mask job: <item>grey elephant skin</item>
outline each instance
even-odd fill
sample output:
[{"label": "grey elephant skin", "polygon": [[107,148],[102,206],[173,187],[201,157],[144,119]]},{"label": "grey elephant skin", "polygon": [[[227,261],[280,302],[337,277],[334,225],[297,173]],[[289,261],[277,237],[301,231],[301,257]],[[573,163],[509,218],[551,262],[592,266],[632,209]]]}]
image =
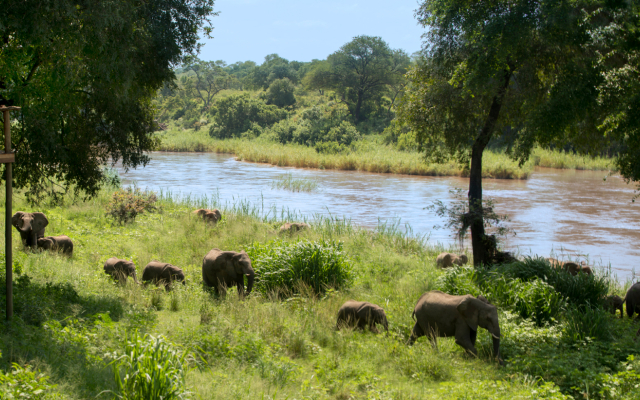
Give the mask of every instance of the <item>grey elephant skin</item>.
[{"label": "grey elephant skin", "polygon": [[[633,317],[634,313],[640,314],[640,282],[634,284],[629,288],[627,292],[624,300],[626,307],[626,312],[629,318]],[[637,317],[635,318],[640,318],[640,315]]]},{"label": "grey elephant skin", "polygon": [[336,327],[338,330],[345,326],[352,327],[363,330],[368,325],[370,332],[379,333],[375,325],[378,324],[382,325],[387,332],[388,330],[388,323],[386,315],[382,307],[372,303],[350,300],[342,305],[338,312]]},{"label": "grey elephant skin", "polygon": [[459,255],[452,253],[448,253],[444,252],[446,253],[441,253],[437,256],[436,261],[436,265],[441,268],[448,268],[454,265],[462,266],[468,263],[468,257],[464,254]]},{"label": "grey elephant skin", "polygon": [[173,281],[180,281],[184,285],[186,284],[185,277],[183,270],[180,268],[171,264],[162,262],[152,261],[147,264],[143,270],[142,281],[145,283],[152,282],[157,285],[164,285],[165,290],[169,290]]},{"label": "grey elephant skin", "polygon": [[608,295],[604,300],[604,305],[605,309],[615,315],[618,309],[620,312],[620,318],[623,318],[623,308],[624,300],[616,295]]},{"label": "grey elephant skin", "polygon": [[45,229],[49,222],[45,214],[38,212],[29,213],[20,211],[12,215],[12,224],[20,233],[22,241],[24,245],[33,248],[37,246],[37,239],[45,236]]},{"label": "grey elephant skin", "polygon": [[244,283],[244,277],[247,276],[247,295],[251,293],[254,283],[255,273],[251,265],[251,260],[245,251],[238,252],[230,251],[225,251],[215,248],[210,251],[203,259],[202,272],[204,284],[209,287],[213,287],[216,293],[226,293],[226,289],[236,285],[240,297],[245,296]]},{"label": "grey elephant skin", "polygon": [[414,314],[416,321],[410,340],[410,344],[414,343],[417,338],[426,335],[435,343],[437,337],[455,337],[455,343],[477,357],[477,351],[475,347],[477,332],[479,326],[489,331],[493,339],[493,355],[502,363],[499,352],[499,347],[501,334],[498,319],[497,308],[489,303],[484,297],[477,298],[471,295],[456,296],[447,294],[440,291],[431,291],[422,295],[415,306]]},{"label": "grey elephant skin", "polygon": [[68,236],[64,235],[57,236],[52,236],[40,238],[37,239],[37,247],[48,251],[52,251],[61,252],[65,255],[72,256],[73,252],[73,241]]},{"label": "grey elephant skin", "polygon": [[221,221],[221,212],[217,209],[212,210],[206,209],[199,209],[192,212],[202,218],[205,222],[210,223],[216,224],[220,219]]},{"label": "grey elephant skin", "polygon": [[136,273],[136,269],[135,264],[131,261],[123,259],[119,259],[115,257],[111,257],[106,261],[104,265],[104,269],[105,273],[111,276],[116,279],[121,283],[125,283],[128,277],[132,277],[135,283],[139,283],[137,279]]}]

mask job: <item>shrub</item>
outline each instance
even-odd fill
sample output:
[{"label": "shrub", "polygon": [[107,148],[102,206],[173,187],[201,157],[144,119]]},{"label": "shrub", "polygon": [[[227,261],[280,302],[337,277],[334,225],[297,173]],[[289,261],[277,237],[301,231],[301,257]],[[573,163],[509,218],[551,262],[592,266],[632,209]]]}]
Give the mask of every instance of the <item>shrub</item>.
[{"label": "shrub", "polygon": [[293,105],[296,101],[294,94],[295,87],[288,78],[283,78],[274,80],[269,86],[266,95],[267,104],[271,105],[272,104],[278,107],[284,107]]},{"label": "shrub", "polygon": [[186,396],[185,383],[185,368],[187,352],[178,350],[162,336],[156,337],[146,334],[141,339],[136,332],[126,344],[124,354],[120,355],[115,353],[111,356],[115,358],[111,363],[118,392],[115,396],[120,399],[181,399]]},{"label": "shrub", "polygon": [[566,311],[566,322],[565,329],[562,337],[572,343],[579,342],[589,338],[607,341],[612,339],[610,321],[611,315],[606,311],[597,307],[586,306],[572,307]]},{"label": "shrub", "polygon": [[215,122],[210,128],[209,133],[212,138],[224,139],[238,136],[252,127],[252,122],[263,128],[266,128],[287,117],[287,112],[274,105],[267,105],[262,100],[250,98],[248,94],[236,95],[222,99],[216,103],[216,107],[212,110]]},{"label": "shrub", "polygon": [[52,392],[56,386],[48,384],[48,377],[41,373],[37,374],[33,371],[30,366],[23,367],[14,363],[12,372],[4,374],[0,369],[0,399],[31,399],[35,400],[42,399],[62,399],[60,395]]},{"label": "shrub", "polygon": [[256,290],[265,293],[276,291],[286,291],[290,293],[299,293],[300,284],[308,285],[315,293],[323,293],[328,286],[337,287],[346,287],[351,283],[352,275],[350,264],[343,250],[343,243],[331,241],[312,242],[305,240],[294,242],[287,242],[280,240],[276,240],[263,244],[255,243],[246,250],[252,261],[256,274]]},{"label": "shrub", "polygon": [[128,188],[114,192],[111,200],[107,206],[107,214],[122,224],[135,220],[136,216],[145,212],[156,212],[162,210],[156,205],[157,197],[154,192],[141,191],[139,188]]}]

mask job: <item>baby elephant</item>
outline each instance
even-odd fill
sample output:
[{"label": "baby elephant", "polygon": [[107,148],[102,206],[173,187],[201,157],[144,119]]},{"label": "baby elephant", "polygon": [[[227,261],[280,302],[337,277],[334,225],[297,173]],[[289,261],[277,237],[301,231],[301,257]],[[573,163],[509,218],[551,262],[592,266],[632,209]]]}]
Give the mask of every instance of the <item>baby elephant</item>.
[{"label": "baby elephant", "polygon": [[216,224],[221,218],[221,212],[217,209],[212,210],[206,209],[199,209],[192,212],[200,217],[206,222]]},{"label": "baby elephant", "polygon": [[106,261],[104,265],[104,269],[105,273],[111,276],[115,279],[117,279],[120,283],[124,284],[129,276],[133,277],[135,283],[138,284],[140,283],[137,281],[135,264],[129,260],[119,259],[115,257],[111,257]]},{"label": "baby elephant", "polygon": [[353,300],[349,300],[342,305],[338,312],[336,329],[339,329],[344,326],[354,326],[358,329],[364,329],[365,326],[368,326],[370,331],[374,333],[378,333],[378,331],[374,324],[381,324],[388,333],[388,323],[385,312],[380,306],[367,302],[361,302]]},{"label": "baby elephant", "polygon": [[623,306],[624,300],[618,296],[616,295],[609,295],[604,299],[604,303],[605,309],[609,311],[613,314],[615,315],[617,310],[620,310],[620,318],[623,318]]},{"label": "baby elephant", "polygon": [[303,223],[284,223],[279,229],[280,233],[293,233],[302,230],[310,228],[309,224]]},{"label": "baby elephant", "polygon": [[592,269],[588,266],[586,264],[584,261],[579,264],[576,262],[567,261],[567,262],[560,261],[554,258],[549,258],[545,259],[550,263],[551,266],[557,269],[561,269],[565,271],[570,273],[571,275],[576,276],[580,272],[584,273],[588,275],[592,275],[593,273]]},{"label": "baby elephant", "polygon": [[65,255],[72,256],[73,250],[73,242],[68,236],[64,235],[58,236],[52,236],[40,238],[37,239],[37,247],[45,250],[56,251],[61,251]]},{"label": "baby elephant", "polygon": [[437,256],[436,263],[438,267],[443,268],[448,268],[453,266],[454,264],[460,266],[465,265],[468,261],[467,256],[463,254],[459,255],[452,253],[442,253]]},{"label": "baby elephant", "polygon": [[157,285],[161,284],[165,286],[165,290],[170,290],[171,283],[174,281],[181,281],[184,286],[186,284],[183,270],[176,266],[166,263],[151,261],[144,267],[142,280],[145,284],[150,281]]}]

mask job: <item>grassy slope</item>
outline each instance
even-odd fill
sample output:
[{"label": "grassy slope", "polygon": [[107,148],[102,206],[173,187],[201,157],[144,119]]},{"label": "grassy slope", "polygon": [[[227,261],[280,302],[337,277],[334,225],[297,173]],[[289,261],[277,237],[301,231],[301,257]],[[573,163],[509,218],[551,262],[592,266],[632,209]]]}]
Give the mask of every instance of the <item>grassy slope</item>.
[{"label": "grassy slope", "polygon": [[[196,207],[216,206],[204,200],[187,205],[165,200],[163,214],[143,215],[127,226],[114,225],[103,215],[109,193],[102,193],[97,199],[61,208],[39,208],[49,216],[48,235],[66,234],[74,240],[76,250],[71,260],[47,253],[24,253],[14,230],[14,255],[32,281],[30,301],[17,300],[16,313],[27,319],[40,312],[41,296],[51,296],[57,284],[70,284],[79,294],[78,300],[57,302],[40,320],[50,320],[38,328],[18,321],[11,326],[0,325],[1,368],[7,369],[10,362],[29,363],[51,376],[59,391],[70,398],[93,398],[102,391],[115,389],[105,353],[123,349],[122,338],[133,330],[166,335],[170,340],[199,355],[208,363],[187,374],[187,386],[196,398],[369,398],[436,399],[457,398],[537,398],[554,395],[511,367],[499,369],[489,360],[491,341],[485,330],[479,332],[480,359],[471,359],[450,339],[440,339],[436,350],[423,337],[412,347],[405,345],[413,323],[410,312],[421,293],[433,288],[441,272],[435,268],[435,256],[439,251],[392,232],[372,232],[354,228],[348,224],[325,221],[301,236],[310,239],[334,239],[343,240],[357,277],[353,288],[322,297],[300,296],[284,302],[254,295],[242,302],[233,293],[219,301],[202,291],[200,269],[202,257],[213,247],[236,251],[255,241],[263,242],[276,237],[277,220],[262,221],[245,205],[224,211],[224,221],[214,228],[207,228],[189,212]],[[154,290],[130,284],[123,288],[112,283],[102,271],[102,263],[111,256],[133,259],[140,277],[143,266],[151,260],[162,260],[185,268],[188,284],[168,294],[160,292],[164,308],[157,312],[151,305]],[[371,301],[384,307],[390,322],[389,335],[334,330],[336,312],[342,302],[351,298]],[[512,315],[501,314],[504,356],[524,354],[533,342],[553,343],[548,329],[528,327]],[[633,333],[635,329],[628,323],[612,319],[612,325]],[[14,210],[31,210],[17,199]],[[172,300],[178,311],[170,311]]]}]

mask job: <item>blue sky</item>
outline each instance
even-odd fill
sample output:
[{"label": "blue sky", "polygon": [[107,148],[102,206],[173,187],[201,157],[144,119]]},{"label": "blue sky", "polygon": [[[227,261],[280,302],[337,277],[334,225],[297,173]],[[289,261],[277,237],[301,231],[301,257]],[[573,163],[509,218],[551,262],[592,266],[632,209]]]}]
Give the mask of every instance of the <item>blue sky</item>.
[{"label": "blue sky", "polygon": [[215,9],[221,13],[212,19],[214,39],[203,39],[204,46],[199,57],[204,60],[223,60],[230,64],[239,61],[251,60],[261,64],[266,55],[275,53],[292,61],[309,61],[313,59],[323,59],[356,36],[361,35],[379,36],[395,49],[402,49],[411,54],[421,48],[421,35],[425,30],[417,24],[413,11],[419,6],[416,0],[396,0],[390,1],[372,0],[216,0]]}]

